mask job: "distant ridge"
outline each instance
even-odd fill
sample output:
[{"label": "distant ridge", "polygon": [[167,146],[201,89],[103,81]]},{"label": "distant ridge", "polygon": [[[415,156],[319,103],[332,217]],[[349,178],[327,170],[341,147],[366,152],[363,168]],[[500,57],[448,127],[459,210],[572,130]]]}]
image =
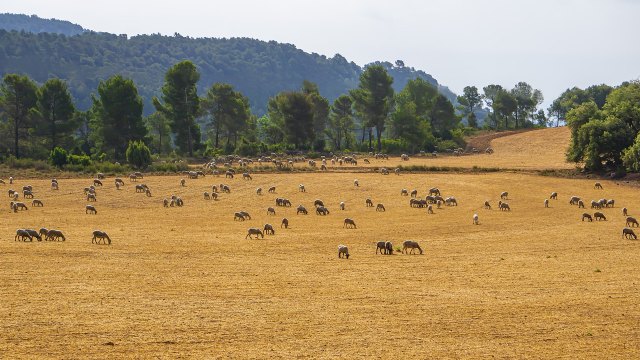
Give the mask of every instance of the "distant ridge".
[{"label": "distant ridge", "polygon": [[18,31],[23,31],[35,33],[52,33],[70,36],[81,34],[86,31],[84,28],[79,25],[66,21],[54,19],[44,19],[35,15],[31,15],[3,13],[4,14],[0,14],[0,28],[9,31],[13,30]]},{"label": "distant ridge", "polygon": [[[154,111],[151,101],[152,97],[159,95],[167,69],[174,64],[185,59],[193,61],[202,75],[197,89],[201,95],[215,82],[229,83],[248,97],[253,111],[259,115],[266,113],[268,99],[281,91],[299,89],[304,79],[314,82],[319,86],[321,94],[331,101],[357,86],[363,68],[337,54],[332,57],[302,51],[293,45],[247,38],[193,38],[180,35],[166,36],[155,34],[130,37],[90,31],[66,21],[42,19],[36,16],[5,14],[0,16],[0,75],[11,73],[26,74],[41,84],[50,78],[56,77],[66,80],[79,108],[85,110],[91,106],[91,94],[95,93],[99,82],[117,74],[133,78],[144,101],[146,115]],[[405,66],[400,60],[393,64],[389,62],[375,62],[385,67],[393,78],[395,91],[400,91],[410,79],[421,78],[435,86],[454,103],[457,96],[424,71]]]}]

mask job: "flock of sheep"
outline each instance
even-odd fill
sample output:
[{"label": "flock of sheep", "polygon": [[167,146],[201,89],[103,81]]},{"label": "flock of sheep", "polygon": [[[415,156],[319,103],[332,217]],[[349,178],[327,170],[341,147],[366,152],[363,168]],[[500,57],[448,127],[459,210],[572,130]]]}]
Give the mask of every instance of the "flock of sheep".
[{"label": "flock of sheep", "polygon": [[[428,195],[423,199],[418,199],[418,189],[411,190],[401,189],[400,196],[410,196],[409,206],[413,208],[426,208],[428,214],[434,214],[433,206],[439,209],[443,206],[458,206],[458,200],[453,196],[443,197],[440,190],[434,187],[428,190]],[[31,229],[16,229],[15,240],[28,241],[38,240],[65,241],[65,237],[61,230],[42,228],[38,231]],[[103,186],[104,174],[98,173],[91,186],[84,188],[87,202],[97,202],[97,189]],[[262,228],[250,227],[244,239],[262,238],[266,235],[276,235],[273,225],[267,223]],[[627,215],[627,209],[623,207],[622,211],[626,219],[626,226],[621,233],[623,237],[629,239],[638,239],[632,227],[638,227],[638,220]],[[218,200],[219,192],[231,194],[231,186],[224,184],[211,186],[211,192],[203,192],[203,200]],[[12,189],[7,191],[11,200],[10,207],[13,212],[28,210],[27,204],[18,201],[20,194]],[[32,186],[26,185],[22,187],[23,199],[31,199],[31,205],[35,207],[45,206],[42,201],[34,198],[34,190]],[[111,244],[111,238],[103,230],[93,230],[92,243]],[[403,242],[402,253],[412,253],[417,249],[421,255],[424,251],[416,241],[408,240]],[[591,200],[591,209],[612,208],[616,202],[612,199]],[[379,241],[375,252],[388,255],[393,254],[393,244],[388,241]],[[173,195],[163,200],[164,207],[181,207],[185,202],[178,196]],[[596,212],[592,215],[588,213],[582,213],[582,221],[607,221],[606,216],[601,212]],[[330,215],[330,211],[320,199],[314,201],[315,213],[322,216]],[[502,211],[511,211],[509,204],[504,200],[508,200],[509,192],[502,192],[498,204],[498,209]],[[135,192],[151,197],[151,189],[146,184],[135,184]],[[233,221],[252,220],[248,212],[242,210],[234,213]],[[385,206],[380,203],[374,204],[372,199],[366,198],[365,207],[375,207],[377,212],[386,212]],[[276,207],[292,207],[290,199],[278,197],[274,199]],[[203,171],[188,171],[183,173],[191,180],[206,176]],[[585,208],[584,200],[577,196],[572,196],[569,201],[569,205],[576,205],[580,208]],[[348,259],[350,255],[347,246],[341,244],[338,248],[338,257]],[[356,222],[350,218],[344,218],[343,228],[356,229]],[[145,178],[142,173],[136,172],[129,175],[129,181],[134,182]],[[98,211],[94,205],[86,204],[84,213],[97,215]],[[296,215],[306,215],[310,212],[301,204],[296,209]],[[544,207],[548,209],[550,200],[558,200],[558,194],[554,192],[544,202]],[[119,190],[126,184],[121,178],[114,178],[115,188]],[[225,171],[225,178],[234,179],[235,170],[230,168]],[[54,192],[61,187],[56,179],[51,179],[51,188]],[[348,157],[331,160],[349,163],[355,163],[355,159]],[[289,229],[289,220],[283,217],[280,228]],[[244,172],[241,179],[248,181],[254,180],[250,173]],[[472,219],[473,224],[479,225],[479,215],[474,213]],[[275,208],[268,206],[267,215],[276,215]],[[298,185],[298,192],[306,192],[305,184]],[[268,190],[268,194],[275,194],[277,187],[271,186]],[[483,208],[492,209],[490,201],[485,201]],[[184,178],[179,180],[181,188],[187,186]],[[384,175],[390,174],[386,168],[381,168],[380,173]],[[340,202],[339,206],[340,210],[345,210],[346,202]],[[262,196],[262,187],[256,189],[256,195]],[[360,181],[356,179],[353,183],[355,187],[360,187]],[[604,189],[597,181],[594,186],[597,189]],[[14,184],[14,179],[9,177],[9,184]],[[326,160],[322,158],[322,164],[326,165]],[[212,173],[217,174],[216,169],[211,169]],[[396,168],[395,173],[399,175],[400,170]],[[402,159],[408,161],[408,157]],[[309,166],[315,166],[314,162]]]}]

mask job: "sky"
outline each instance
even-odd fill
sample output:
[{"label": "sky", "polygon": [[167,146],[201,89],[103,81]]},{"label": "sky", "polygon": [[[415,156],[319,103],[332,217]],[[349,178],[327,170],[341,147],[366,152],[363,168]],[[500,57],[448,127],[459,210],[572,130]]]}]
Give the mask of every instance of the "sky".
[{"label": "sky", "polygon": [[181,0],[177,2],[141,0],[78,1],[74,0],[3,0],[0,12],[18,13],[67,20],[91,30],[131,35],[156,33],[197,37],[247,37],[293,44],[304,51],[318,53],[330,57],[337,53],[360,65],[376,61],[404,60],[405,65],[424,70],[459,95],[465,86],[476,86],[480,89],[489,84],[498,84],[511,89],[517,82],[524,81],[543,92],[545,108],[566,89],[574,86],[583,87],[604,83],[611,85],[640,78],[640,0],[386,0],[233,0],[217,1]]}]

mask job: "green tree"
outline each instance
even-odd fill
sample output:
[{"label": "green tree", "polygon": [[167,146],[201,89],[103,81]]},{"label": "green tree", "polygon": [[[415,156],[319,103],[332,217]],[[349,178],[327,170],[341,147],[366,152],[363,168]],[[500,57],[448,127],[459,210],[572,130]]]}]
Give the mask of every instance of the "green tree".
[{"label": "green tree", "polygon": [[314,147],[318,150],[323,150],[324,144],[324,136],[328,121],[330,109],[329,101],[327,99],[320,95],[318,87],[315,83],[305,80],[303,83],[302,92],[307,95],[310,101],[313,105],[313,131],[315,143]]},{"label": "green tree", "polygon": [[118,74],[100,83],[98,87],[99,98],[94,97],[92,110],[93,118],[91,122],[93,139],[97,147],[106,152],[111,152],[114,158],[119,160],[123,159],[129,142],[141,140],[147,136],[147,130],[142,117],[143,106],[141,98],[138,94],[136,86],[131,79],[126,79]]},{"label": "green tree", "polygon": [[502,90],[497,93],[493,101],[493,106],[494,112],[503,123],[505,129],[509,129],[509,120],[514,114],[518,108],[518,103],[516,98],[508,91]]},{"label": "green tree", "polygon": [[28,130],[32,125],[32,122],[36,112],[37,98],[37,87],[35,83],[26,76],[22,76],[15,74],[6,74],[0,86],[0,107],[9,121],[13,137],[13,152],[17,159],[21,156],[19,143],[21,139],[27,136]]},{"label": "green tree", "polygon": [[283,126],[283,131],[285,139],[288,143],[293,144],[298,148],[308,145],[313,139],[313,104],[307,95],[301,92],[282,92],[270,100],[269,109],[269,117],[277,122],[281,122]]},{"label": "green tree", "polygon": [[458,126],[460,119],[455,114],[455,110],[451,102],[443,95],[439,94],[434,100],[434,103],[432,108],[430,117],[431,123],[431,127],[435,136],[447,140],[452,138],[452,130]]},{"label": "green tree", "polygon": [[152,141],[158,153],[162,154],[167,152],[171,149],[170,140],[171,129],[170,126],[170,120],[162,113],[157,111],[145,118],[145,121],[149,130],[149,134],[151,135]]},{"label": "green tree", "polygon": [[584,161],[586,169],[599,171],[608,168],[615,169],[623,163],[621,158],[623,150],[632,145],[634,140],[633,133],[629,127],[621,120],[614,117],[610,117],[604,120],[593,119],[584,125],[578,130],[575,143],[577,148],[581,149],[580,158],[575,158],[574,161]]},{"label": "green tree", "polygon": [[41,121],[36,130],[37,134],[46,138],[50,148],[52,149],[61,144],[70,144],[72,135],[77,129],[79,125],[75,116],[75,108],[67,84],[62,80],[53,78],[48,80],[38,89],[37,96],[37,102]]},{"label": "green tree", "polygon": [[482,100],[482,95],[478,91],[477,87],[473,86],[466,86],[463,90],[463,95],[458,96],[458,101],[462,107],[463,114],[467,119],[468,125],[471,127],[477,127],[477,120],[474,112],[479,105],[481,104]]},{"label": "green tree", "polygon": [[608,96],[603,109],[606,113],[615,117],[621,120],[625,123],[636,133],[640,132],[640,81],[635,81],[623,85],[612,91]]},{"label": "green tree", "polygon": [[68,163],[68,155],[67,151],[60,147],[56,147],[51,150],[49,158],[49,162],[53,165],[61,169],[64,165]]},{"label": "green tree", "polygon": [[202,103],[203,111],[211,117],[211,127],[214,129],[215,135],[214,147],[219,148],[219,138],[222,131],[225,130],[227,137],[227,145],[231,144],[229,139],[234,138],[233,146],[235,149],[238,136],[243,130],[247,129],[249,120],[251,115],[249,105],[249,100],[239,92],[235,91],[231,85],[222,83],[215,83],[208,91],[205,98]]},{"label": "green tree", "polygon": [[633,144],[629,147],[623,151],[622,158],[623,163],[628,170],[636,172],[640,172],[640,133],[638,133]]},{"label": "green tree", "polygon": [[[275,119],[269,116],[265,115],[257,119],[257,131],[258,139],[263,142],[271,145],[281,143],[284,139],[284,134],[283,129],[284,125],[280,123]],[[270,112],[272,115],[277,109]]]},{"label": "green tree", "polygon": [[498,123],[499,119],[496,110],[496,100],[500,94],[504,91],[503,87],[499,85],[492,84],[483,88],[483,98],[486,104],[491,110],[491,111],[488,117],[493,128],[497,129],[499,125]]},{"label": "green tree", "polygon": [[[382,134],[385,128],[385,124],[392,108],[394,91],[392,87],[393,79],[381,65],[372,65],[367,67],[360,77],[359,85],[357,89],[351,91],[351,95],[354,101],[356,108],[361,115],[365,126],[376,128],[377,146],[378,151],[382,150],[381,141]],[[371,138],[369,146],[371,147]]]},{"label": "green tree", "polygon": [[514,127],[517,128],[525,126],[528,118],[534,116],[536,108],[543,100],[542,93],[538,90],[534,90],[527,82],[518,82],[510,92],[510,95],[516,100],[516,110],[513,112],[515,121]]},{"label": "green tree", "polygon": [[126,158],[127,162],[131,164],[135,167],[141,169],[148,167],[152,163],[151,154],[149,149],[143,141],[131,141],[128,145],[126,152]]},{"label": "green tree", "polygon": [[354,125],[353,109],[352,108],[353,103],[351,98],[347,95],[342,95],[333,102],[329,118],[329,124],[327,133],[333,144],[334,149],[340,150],[343,149],[343,144],[345,148],[351,148],[352,136],[352,132]]},{"label": "green tree", "polygon": [[165,75],[165,82],[162,88],[162,104],[158,98],[153,97],[153,103],[157,111],[164,113],[170,120],[173,133],[176,134],[176,143],[182,152],[188,152],[189,156],[193,156],[193,151],[199,147],[201,139],[200,129],[195,120],[199,112],[200,100],[197,94],[197,90],[196,85],[200,77],[195,65],[190,61],[186,60],[176,64],[169,69]]}]

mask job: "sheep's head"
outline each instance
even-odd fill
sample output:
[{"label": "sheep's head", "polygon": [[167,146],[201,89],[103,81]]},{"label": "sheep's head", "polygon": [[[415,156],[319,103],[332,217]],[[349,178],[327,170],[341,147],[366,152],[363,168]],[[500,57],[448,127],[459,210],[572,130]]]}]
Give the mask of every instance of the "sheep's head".
[{"label": "sheep's head", "polygon": [[346,253],[345,255],[347,260],[348,259],[350,255],[348,254],[350,253]]}]

